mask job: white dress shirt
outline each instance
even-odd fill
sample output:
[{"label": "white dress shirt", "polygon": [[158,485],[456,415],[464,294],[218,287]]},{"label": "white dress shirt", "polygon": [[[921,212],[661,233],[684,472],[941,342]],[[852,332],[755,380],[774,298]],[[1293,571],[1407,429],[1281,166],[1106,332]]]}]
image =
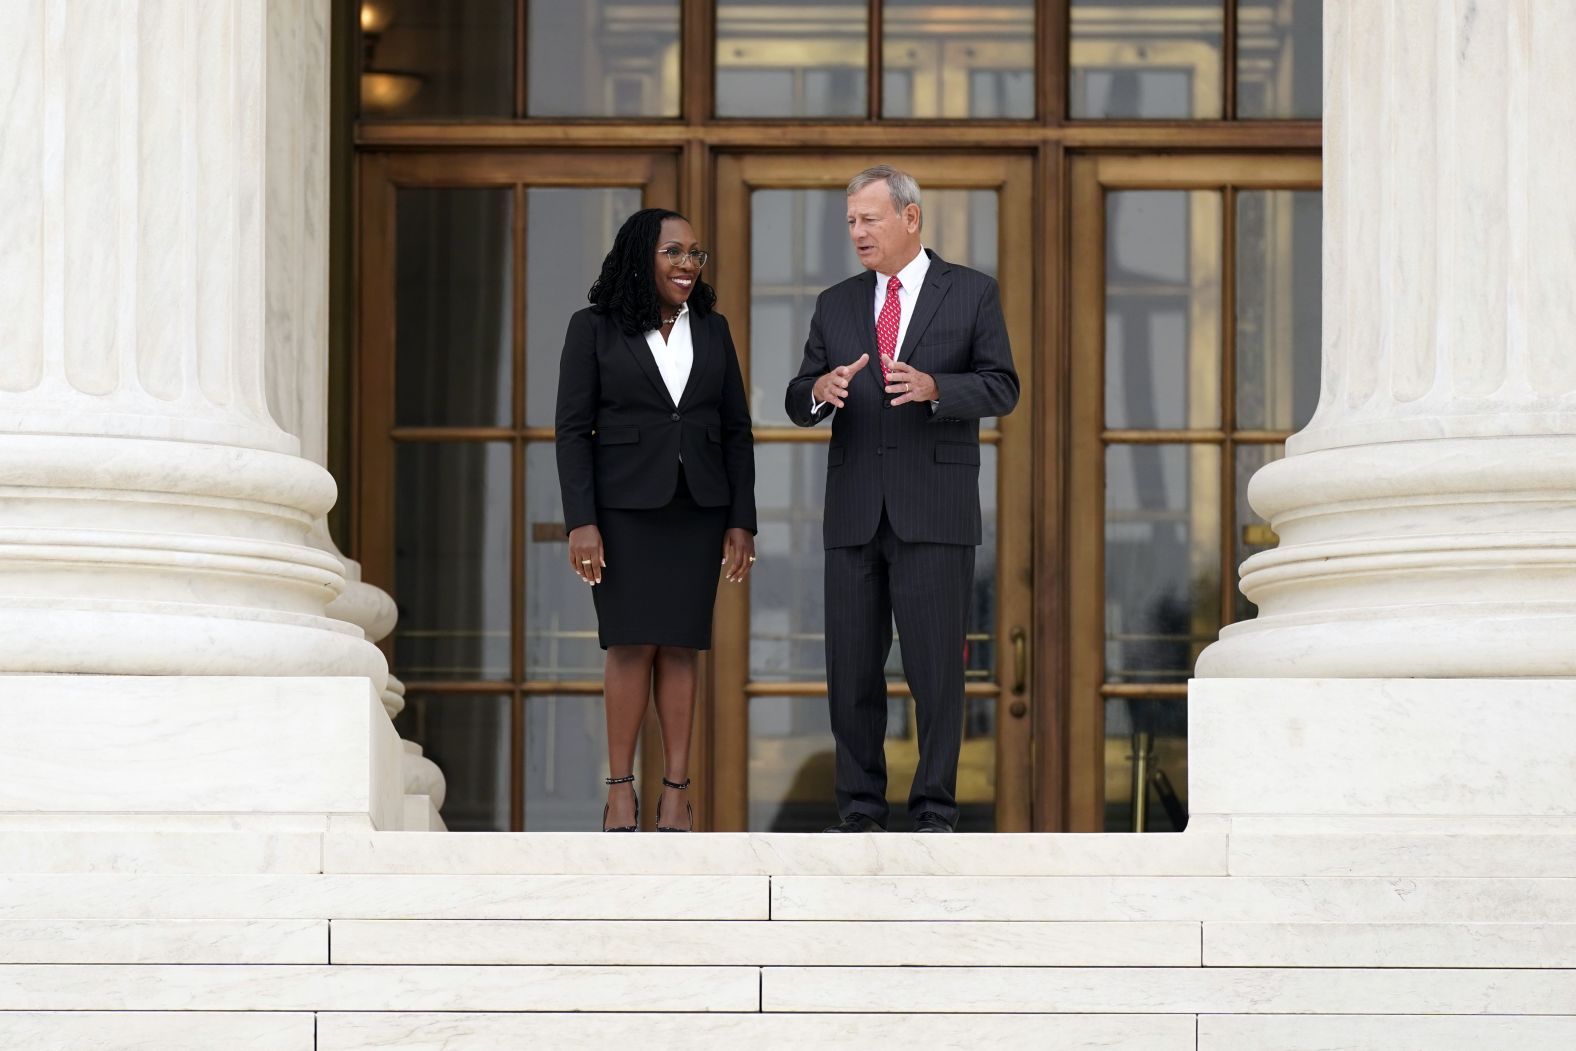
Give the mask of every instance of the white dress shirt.
[{"label": "white dress shirt", "polygon": [[[895,275],[901,284],[898,290],[900,320],[896,343],[892,355],[893,362],[899,360],[910,322],[913,316],[919,293],[931,264],[930,257],[922,245],[919,253]],[[878,272],[876,276],[873,307],[873,323],[877,323],[885,301],[891,277]],[[815,400],[812,393],[812,413],[818,413],[824,404]],[[879,373],[881,367],[879,359],[868,363],[866,368],[874,368]],[[938,403],[932,400],[931,408],[933,413]]]},{"label": "white dress shirt", "polygon": [[681,306],[668,338],[664,340],[659,329],[648,330],[645,335],[662,377],[676,407],[680,401],[693,366],[693,346],[688,307],[687,302]]}]

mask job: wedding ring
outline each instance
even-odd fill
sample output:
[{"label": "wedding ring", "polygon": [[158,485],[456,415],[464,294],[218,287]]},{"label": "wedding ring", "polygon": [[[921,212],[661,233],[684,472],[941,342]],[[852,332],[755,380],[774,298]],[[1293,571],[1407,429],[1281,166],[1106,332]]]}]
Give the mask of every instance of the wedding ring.
[{"label": "wedding ring", "polygon": [[592,559],[582,559],[580,562],[581,565],[592,565]]},{"label": "wedding ring", "polygon": [[757,561],[756,556],[752,555],[748,557],[748,562],[753,563]]}]

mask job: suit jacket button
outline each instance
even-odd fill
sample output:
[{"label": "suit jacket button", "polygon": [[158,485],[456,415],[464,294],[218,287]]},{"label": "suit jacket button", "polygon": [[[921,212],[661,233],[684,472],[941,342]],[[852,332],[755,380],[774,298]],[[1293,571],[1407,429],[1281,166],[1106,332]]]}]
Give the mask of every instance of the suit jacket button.
[{"label": "suit jacket button", "polygon": [[878,456],[883,454],[884,450],[883,446],[877,446],[876,453]]},{"label": "suit jacket button", "polygon": [[680,420],[681,418],[680,414],[676,412],[671,414],[670,419],[675,422]]}]

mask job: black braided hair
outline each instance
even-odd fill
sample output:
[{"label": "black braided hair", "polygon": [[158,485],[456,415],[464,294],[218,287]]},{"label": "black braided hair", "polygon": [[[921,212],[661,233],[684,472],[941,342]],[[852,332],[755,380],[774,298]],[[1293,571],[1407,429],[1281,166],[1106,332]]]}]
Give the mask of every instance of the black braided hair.
[{"label": "black braided hair", "polygon": [[[615,316],[625,332],[634,335],[658,328],[661,320],[655,281],[655,260],[662,222],[669,218],[687,219],[677,212],[659,208],[647,208],[634,213],[624,222],[603,262],[600,274],[589,289],[588,298],[595,312]],[[716,305],[715,290],[697,275],[687,304],[697,318],[707,316]]]}]

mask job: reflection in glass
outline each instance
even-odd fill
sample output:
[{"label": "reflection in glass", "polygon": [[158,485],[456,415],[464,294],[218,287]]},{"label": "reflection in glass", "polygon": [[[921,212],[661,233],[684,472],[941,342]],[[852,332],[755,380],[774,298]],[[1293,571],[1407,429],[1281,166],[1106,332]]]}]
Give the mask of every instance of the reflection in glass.
[{"label": "reflection in glass", "polygon": [[602,779],[608,776],[604,705],[601,696],[528,696],[525,700],[525,829],[533,831],[592,831],[598,828],[607,790]]},{"label": "reflection in glass", "polygon": [[1212,445],[1159,444],[1155,445],[1112,445],[1106,451],[1105,597],[1106,681],[1146,683],[1186,681],[1200,650],[1215,639],[1219,626],[1220,536],[1220,449]]},{"label": "reflection in glass", "polygon": [[[1146,699],[1109,698],[1105,699],[1105,832],[1180,832],[1187,824],[1187,735],[1186,702],[1184,698]],[[1144,794],[1144,826],[1137,828],[1134,804],[1135,781],[1142,780]]]},{"label": "reflection in glass", "polygon": [[934,0],[886,0],[883,6],[883,116],[890,118],[951,119],[1031,119],[1035,116],[1034,77],[1034,0],[975,0],[941,5]]},{"label": "reflection in glass", "polygon": [[[800,366],[816,299],[823,290],[861,271],[846,231],[846,197],[841,190],[759,190],[751,198],[751,274],[749,378],[752,413],[756,425],[791,425],[783,407],[783,391]],[[997,269],[998,199],[995,191],[950,189],[929,191],[922,188],[924,244],[945,259],[994,275]]]},{"label": "reflection in glass", "polygon": [[528,19],[529,47],[528,115],[534,117],[677,117],[679,113],[679,0],[581,0],[572,4],[559,0],[531,0]]},{"label": "reflection in glass", "polygon": [[[826,445],[794,442],[756,445],[759,561],[750,582],[750,680],[769,682],[825,681],[825,592],[822,526],[826,471]],[[981,448],[980,488],[984,539],[978,550],[967,624],[965,676],[968,682],[991,682],[996,675],[997,449],[989,444]],[[902,640],[897,636],[885,667],[889,681],[903,681]]]},{"label": "reflection in glass", "polygon": [[717,117],[865,117],[867,110],[868,21],[866,5],[848,0],[717,0],[715,95]]},{"label": "reflection in glass", "polygon": [[1317,406],[1320,389],[1321,350],[1322,196],[1318,191],[1243,191],[1237,195],[1236,338],[1236,407],[1238,428],[1295,431],[1306,425]]},{"label": "reflection in glass", "polygon": [[409,681],[506,679],[510,677],[510,600],[511,448],[505,443],[399,443],[395,455],[395,597],[400,617],[394,638],[394,673]]},{"label": "reflection in glass", "polygon": [[554,423],[559,364],[569,316],[587,305],[587,295],[618,230],[626,218],[642,206],[640,189],[612,187],[580,188],[531,187],[527,190],[526,347],[526,420],[529,427],[551,427]]},{"label": "reflection in glass", "polygon": [[1220,425],[1221,194],[1215,191],[1126,191],[1107,194],[1106,305],[1106,426],[1113,428],[1206,428]]},{"label": "reflection in glass", "polygon": [[509,426],[512,418],[512,195],[509,189],[410,188],[396,191],[396,423],[401,426]]},{"label": "reflection in glass", "polygon": [[1237,116],[1245,118],[1318,119],[1322,113],[1322,0],[1238,0],[1238,59]]},{"label": "reflection in glass", "polygon": [[467,0],[462,4],[441,0],[362,0],[360,8],[363,48],[360,94],[363,118],[405,118],[512,117],[514,113],[514,77],[515,3],[511,0]]},{"label": "reflection in glass", "polygon": [[1071,0],[1070,116],[1085,119],[1217,119],[1223,114],[1222,48],[1224,8],[1217,0]]},{"label": "reflection in glass", "polygon": [[[755,697],[750,698],[749,831],[813,832],[835,823],[834,752],[827,699],[823,697]],[[981,832],[994,830],[995,764],[994,699],[969,698],[958,775],[959,831]],[[898,832],[910,827],[905,805],[917,763],[917,733],[912,702],[904,697],[889,698],[886,743],[888,774],[887,800],[891,808],[890,829]]]},{"label": "reflection in glass", "polygon": [[551,442],[532,442],[527,446],[526,459],[525,676],[531,680],[599,680],[603,672],[603,654],[598,641],[596,616],[590,590],[570,568],[554,446]]},{"label": "reflection in glass", "polygon": [[[1235,506],[1236,526],[1233,571],[1240,573],[1241,565],[1250,555],[1276,547],[1278,539],[1266,520],[1250,507],[1247,497],[1247,489],[1251,476],[1262,466],[1284,456],[1283,446],[1277,444],[1263,445],[1238,445],[1235,451]],[[1234,621],[1251,619],[1257,615],[1257,607],[1242,594],[1239,586],[1234,592],[1234,607],[1232,617]]]},{"label": "reflection in glass", "polygon": [[448,829],[455,831],[507,831],[510,827],[510,757],[509,698],[493,695],[416,693],[406,698],[406,705],[394,723],[402,738],[422,745],[425,755],[441,768],[446,782],[446,797],[440,812]]}]

